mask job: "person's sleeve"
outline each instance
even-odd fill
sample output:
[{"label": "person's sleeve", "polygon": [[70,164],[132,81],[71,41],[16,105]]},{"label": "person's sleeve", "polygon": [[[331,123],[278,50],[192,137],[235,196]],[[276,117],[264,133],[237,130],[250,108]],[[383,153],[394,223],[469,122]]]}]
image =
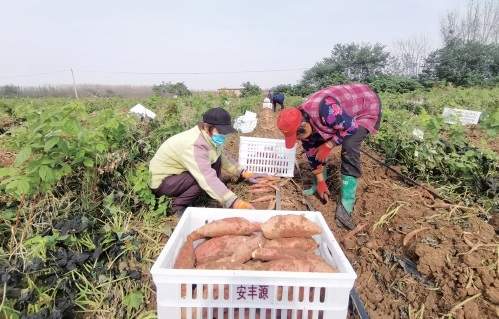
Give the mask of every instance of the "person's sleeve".
[{"label": "person's sleeve", "polygon": [[215,170],[211,167],[211,163],[209,159],[209,150],[202,145],[197,145],[195,143],[191,150],[185,150],[182,154],[182,161],[189,172],[195,179],[200,187],[211,197],[221,203],[222,203],[225,208],[229,208],[237,198],[235,194],[227,188],[225,184],[219,179]]},{"label": "person's sleeve", "polygon": [[223,153],[222,153],[221,157],[222,163],[222,169],[228,173],[234,176],[238,177],[241,175],[242,169],[237,163]]},{"label": "person's sleeve", "polygon": [[350,126],[349,128],[338,130],[335,133],[335,134],[331,140],[332,141],[337,145],[338,145],[342,144],[345,137],[352,135],[356,132],[357,128],[357,127]]},{"label": "person's sleeve", "polygon": [[312,147],[306,144],[307,143],[302,143],[303,148],[305,151],[306,156],[308,160],[310,166],[312,170],[314,170],[319,166],[323,164],[319,161],[317,161],[315,157],[317,152],[317,148],[316,147]]}]

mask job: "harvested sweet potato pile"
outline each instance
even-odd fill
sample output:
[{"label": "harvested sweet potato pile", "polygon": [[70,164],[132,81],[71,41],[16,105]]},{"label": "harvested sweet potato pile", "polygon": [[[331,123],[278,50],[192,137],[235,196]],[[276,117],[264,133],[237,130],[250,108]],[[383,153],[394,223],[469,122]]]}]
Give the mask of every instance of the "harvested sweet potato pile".
[{"label": "harvested sweet potato pile", "polygon": [[305,217],[300,215],[277,215],[260,224],[251,222],[244,218],[236,217],[217,220],[207,224],[195,230],[188,236],[177,257],[174,268],[185,268],[231,270],[291,271],[296,272],[337,272],[338,270],[323,260],[321,256],[314,254],[319,245],[311,236],[321,234],[321,228]]}]

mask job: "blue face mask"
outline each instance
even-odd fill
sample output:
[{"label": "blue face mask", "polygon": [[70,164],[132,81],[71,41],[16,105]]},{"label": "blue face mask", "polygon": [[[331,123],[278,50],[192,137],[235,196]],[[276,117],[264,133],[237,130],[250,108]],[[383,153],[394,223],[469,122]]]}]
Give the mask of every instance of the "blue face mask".
[{"label": "blue face mask", "polygon": [[211,138],[213,142],[216,146],[220,146],[224,144],[225,142],[225,136],[221,134],[213,134]]}]

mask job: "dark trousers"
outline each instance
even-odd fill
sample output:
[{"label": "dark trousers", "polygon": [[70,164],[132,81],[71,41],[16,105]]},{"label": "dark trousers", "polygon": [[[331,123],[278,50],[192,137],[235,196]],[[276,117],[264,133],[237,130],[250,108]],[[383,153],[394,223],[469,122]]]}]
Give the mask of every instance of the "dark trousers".
[{"label": "dark trousers", "polygon": [[355,134],[348,136],[343,140],[341,152],[341,175],[347,175],[352,176],[357,178],[361,176],[360,148],[363,141],[370,132],[365,128],[360,125],[355,133]]},{"label": "dark trousers", "polygon": [[272,102],[273,106],[273,112],[276,112],[276,107],[278,103],[280,105],[280,109],[283,110],[284,108],[283,102],[281,102],[273,100]]},{"label": "dark trousers", "polygon": [[[365,127],[359,126],[355,134],[348,136],[343,140],[341,154],[341,175],[347,175],[352,176],[357,178],[361,176],[362,172],[361,170],[360,153],[361,145],[363,141],[367,136],[369,132]],[[379,130],[381,119],[381,105],[380,107],[380,113],[377,121],[374,127]]]},{"label": "dark trousers", "polygon": [[[172,211],[175,212],[180,211],[184,209],[194,202],[194,200],[200,196],[203,191],[192,175],[187,171],[177,175],[169,176],[164,179],[158,188],[152,190],[155,195],[159,197],[160,196],[165,195],[173,197],[172,206]],[[219,178],[221,175],[221,158],[220,158],[211,166],[216,172]]]}]

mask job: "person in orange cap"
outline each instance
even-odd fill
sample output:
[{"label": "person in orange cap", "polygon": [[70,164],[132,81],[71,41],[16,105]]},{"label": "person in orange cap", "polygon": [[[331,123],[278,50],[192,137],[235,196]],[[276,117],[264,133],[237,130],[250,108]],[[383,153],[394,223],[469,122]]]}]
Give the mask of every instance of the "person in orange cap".
[{"label": "person in orange cap", "polygon": [[296,108],[288,108],[281,111],[278,116],[277,125],[285,137],[286,148],[292,148],[299,138],[305,151],[315,177],[316,190],[321,200],[326,201],[330,193],[325,180],[324,167],[333,147],[337,145],[342,145],[341,156],[341,177],[342,181],[341,192],[337,205],[336,214],[336,219],[347,228],[351,229],[355,226],[352,219],[352,214],[356,196],[357,180],[361,175],[360,148],[363,141],[369,134],[375,134],[379,128],[381,117],[381,103],[379,97],[367,84],[345,84],[326,88],[312,94],[306,101]]}]

